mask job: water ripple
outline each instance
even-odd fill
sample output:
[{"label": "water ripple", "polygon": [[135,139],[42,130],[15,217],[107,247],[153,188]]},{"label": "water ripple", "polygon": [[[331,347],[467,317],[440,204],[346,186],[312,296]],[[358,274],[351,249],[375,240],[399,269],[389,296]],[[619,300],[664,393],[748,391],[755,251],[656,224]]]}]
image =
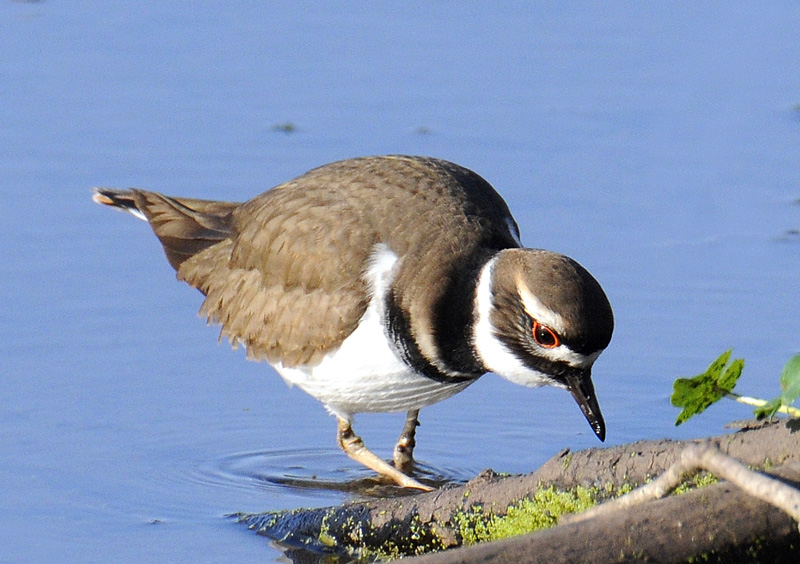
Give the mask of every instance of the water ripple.
[{"label": "water ripple", "polygon": [[[367,496],[399,495],[403,489],[384,482],[369,470],[351,461],[338,449],[287,449],[237,453],[223,456],[200,466],[191,477],[193,481],[216,487],[286,492],[287,490],[302,491],[314,490],[318,492],[344,492]],[[434,467],[421,462],[416,462],[413,475],[422,482],[437,487],[450,483],[463,483],[474,474],[468,471]]]}]

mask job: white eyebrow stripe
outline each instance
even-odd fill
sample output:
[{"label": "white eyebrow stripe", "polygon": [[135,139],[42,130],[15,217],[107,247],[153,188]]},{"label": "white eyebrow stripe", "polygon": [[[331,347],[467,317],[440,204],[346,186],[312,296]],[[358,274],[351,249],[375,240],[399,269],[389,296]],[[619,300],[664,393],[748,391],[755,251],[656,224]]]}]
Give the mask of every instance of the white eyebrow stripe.
[{"label": "white eyebrow stripe", "polygon": [[[526,313],[533,319],[551,328],[559,335],[564,335],[566,328],[566,323],[563,317],[546,306],[535,296],[531,292],[522,281],[517,281],[517,288]],[[559,347],[551,349],[542,349],[540,354],[552,361],[564,362],[576,368],[587,368],[591,366],[603,350],[597,351],[589,355],[574,352],[562,343]]]},{"label": "white eyebrow stripe", "polygon": [[522,281],[518,279],[517,284],[517,289],[526,312],[530,317],[538,322],[551,328],[559,334],[564,334],[566,327],[566,323],[563,317],[546,306],[534,295],[530,291]]}]

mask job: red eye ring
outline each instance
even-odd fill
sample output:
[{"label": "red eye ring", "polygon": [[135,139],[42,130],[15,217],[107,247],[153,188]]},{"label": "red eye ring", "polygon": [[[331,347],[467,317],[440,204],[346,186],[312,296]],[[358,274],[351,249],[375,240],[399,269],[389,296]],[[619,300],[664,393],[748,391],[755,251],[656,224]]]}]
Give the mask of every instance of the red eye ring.
[{"label": "red eye ring", "polygon": [[544,348],[548,349],[557,348],[560,344],[560,339],[554,330],[533,319],[533,325],[531,331],[533,338],[538,345]]}]

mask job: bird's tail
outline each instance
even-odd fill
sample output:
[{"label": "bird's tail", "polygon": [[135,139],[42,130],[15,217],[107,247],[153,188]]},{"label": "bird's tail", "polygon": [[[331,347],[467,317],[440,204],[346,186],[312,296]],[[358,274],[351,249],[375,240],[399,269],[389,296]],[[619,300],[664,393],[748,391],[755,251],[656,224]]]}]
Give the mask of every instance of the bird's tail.
[{"label": "bird's tail", "polygon": [[176,198],[137,189],[122,190],[109,188],[93,188],[93,201],[125,211],[148,222],[161,243],[170,264],[177,270],[185,260],[213,245],[228,238],[232,229],[232,213],[241,204],[232,202],[223,202],[185,198]]}]

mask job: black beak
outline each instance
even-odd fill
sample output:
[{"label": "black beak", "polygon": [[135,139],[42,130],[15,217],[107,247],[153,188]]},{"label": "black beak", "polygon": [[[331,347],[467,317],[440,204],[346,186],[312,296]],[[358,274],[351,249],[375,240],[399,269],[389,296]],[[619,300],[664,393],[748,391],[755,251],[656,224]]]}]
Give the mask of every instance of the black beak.
[{"label": "black beak", "polygon": [[586,372],[570,375],[566,379],[567,387],[580,408],[592,429],[601,442],[605,440],[605,424],[595,393],[594,387],[591,378],[591,374],[588,369]]}]

